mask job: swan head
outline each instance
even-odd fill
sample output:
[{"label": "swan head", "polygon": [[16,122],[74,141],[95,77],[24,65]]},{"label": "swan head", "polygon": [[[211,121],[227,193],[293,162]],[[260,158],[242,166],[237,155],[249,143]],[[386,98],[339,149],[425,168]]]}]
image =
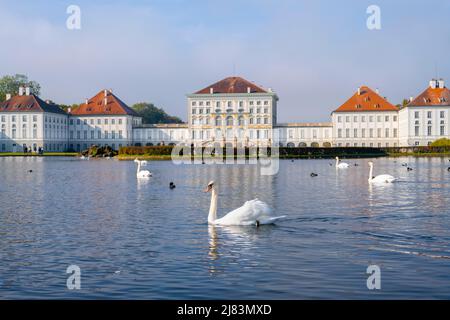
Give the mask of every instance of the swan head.
[{"label": "swan head", "polygon": [[339,157],[335,156],[337,157],[334,159],[339,160]]},{"label": "swan head", "polygon": [[210,192],[213,188],[215,184],[215,183],[214,181],[210,181],[204,191],[205,192]]},{"label": "swan head", "polygon": [[137,158],[135,159],[134,160],[135,163],[139,163],[139,161]]},{"label": "swan head", "polygon": [[373,167],[373,163],[374,162],[370,161],[368,163],[370,167]]}]

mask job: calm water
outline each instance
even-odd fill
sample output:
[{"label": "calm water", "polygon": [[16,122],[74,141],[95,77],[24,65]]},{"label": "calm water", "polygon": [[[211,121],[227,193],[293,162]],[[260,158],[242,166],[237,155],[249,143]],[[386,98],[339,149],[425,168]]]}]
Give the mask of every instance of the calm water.
[{"label": "calm water", "polygon": [[[375,173],[390,173],[402,179],[398,184],[369,188],[367,181],[367,160],[347,160],[360,165],[338,173],[329,164],[330,160],[311,160],[281,161],[280,172],[274,176],[261,176],[255,165],[174,165],[169,162],[151,162],[148,167],[155,176],[147,182],[137,183],[134,163],[111,160],[84,161],[72,158],[0,158],[0,297],[9,299],[28,298],[242,299],[378,298],[450,298],[450,178],[448,158],[416,159],[375,159]],[[210,195],[200,192],[212,178],[220,185],[219,216],[242,205],[244,201],[257,197],[265,201],[280,215],[287,215],[288,219],[275,226],[251,227],[210,227],[206,224]],[[66,288],[66,269],[72,263],[82,268],[81,291],[71,291]],[[366,286],[366,269],[371,263],[381,267],[381,291],[369,291]],[[407,161],[415,170],[408,173],[400,164]],[[169,191],[168,183],[173,180],[177,187]],[[311,171],[320,174],[315,179],[309,176]]]}]

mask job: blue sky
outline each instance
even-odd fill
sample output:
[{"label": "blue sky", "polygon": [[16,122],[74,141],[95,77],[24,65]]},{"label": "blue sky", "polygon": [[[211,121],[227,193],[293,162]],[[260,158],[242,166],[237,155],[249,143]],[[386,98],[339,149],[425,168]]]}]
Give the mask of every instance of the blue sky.
[{"label": "blue sky", "polygon": [[[450,1],[373,0],[315,1],[263,0],[217,1],[213,0],[99,1],[10,1],[0,0],[0,74],[25,73],[42,84],[42,96],[60,103],[80,103],[103,88],[112,88],[116,94],[129,104],[142,101],[151,101],[186,120],[186,95],[230,75],[239,75],[260,85],[273,88],[279,95],[279,121],[328,121],[330,112],[341,104],[362,84],[376,88],[393,103],[399,103],[402,99],[419,94],[435,74],[450,81],[450,20]],[[82,30],[71,31],[66,28],[66,8],[73,3],[81,8]],[[374,4],[381,8],[381,30],[369,31],[366,26],[367,7]]]}]

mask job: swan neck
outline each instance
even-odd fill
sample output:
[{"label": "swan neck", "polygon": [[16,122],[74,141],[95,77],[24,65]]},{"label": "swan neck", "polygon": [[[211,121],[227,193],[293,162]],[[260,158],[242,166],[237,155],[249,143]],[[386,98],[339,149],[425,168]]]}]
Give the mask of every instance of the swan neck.
[{"label": "swan neck", "polygon": [[369,179],[367,180],[371,181],[373,178],[373,167],[374,166],[370,165],[369,175]]},{"label": "swan neck", "polygon": [[209,213],[208,218],[208,222],[210,223],[214,223],[215,220],[217,220],[217,200],[218,196],[217,192],[216,187],[213,187],[211,193],[211,201]]}]

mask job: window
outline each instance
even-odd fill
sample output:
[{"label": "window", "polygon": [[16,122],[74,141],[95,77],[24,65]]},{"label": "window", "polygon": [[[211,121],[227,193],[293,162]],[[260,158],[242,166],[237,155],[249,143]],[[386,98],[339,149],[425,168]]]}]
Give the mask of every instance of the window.
[{"label": "window", "polygon": [[118,132],[119,136],[119,139],[122,139],[123,138],[122,131],[123,130],[119,130],[119,134]]},{"label": "window", "polygon": [[257,124],[261,124],[261,118],[258,117],[257,120]]},{"label": "window", "polygon": [[445,118],[445,111],[440,111],[440,118]]},{"label": "window", "polygon": [[122,124],[122,119],[118,119],[119,126],[120,125]]},{"label": "window", "polygon": [[249,111],[250,114],[253,114],[253,108],[250,108]]},{"label": "window", "polygon": [[419,119],[419,112],[417,111],[415,111],[414,114],[415,119]]},{"label": "window", "polygon": [[385,137],[388,138],[389,138],[389,130],[387,127],[385,130]]},{"label": "window", "polygon": [[396,122],[397,122],[397,116],[393,116],[393,121]]},{"label": "window", "polygon": [[393,137],[396,138],[398,137],[398,133],[397,128],[394,128],[393,131]]},{"label": "window", "polygon": [[338,116],[337,118],[337,122],[340,123],[342,122],[342,120],[341,116]]},{"label": "window", "polygon": [[12,138],[15,139],[16,137],[16,126],[14,123],[12,126]]},{"label": "window", "polygon": [[268,124],[269,119],[266,117],[264,119],[264,124]]},{"label": "window", "polygon": [[114,126],[115,122],[115,119],[112,119],[111,121],[111,125],[112,123]]},{"label": "window", "polygon": [[16,117],[14,114],[12,117],[12,122],[16,122]]},{"label": "window", "polygon": [[115,131],[113,130],[112,129],[111,135],[111,139],[115,139],[116,137]]},{"label": "window", "polygon": [[440,126],[440,135],[443,136],[445,135],[445,126]]},{"label": "window", "polygon": [[104,124],[107,125],[108,123],[108,119],[104,119]]},{"label": "window", "polygon": [[192,101],[192,106],[196,106],[196,101]]},{"label": "window", "polygon": [[382,134],[381,128],[378,128],[377,131],[377,137],[379,138],[383,137],[382,136],[381,132]]},{"label": "window", "polygon": [[199,104],[199,106],[203,106],[203,101],[200,101]]},{"label": "window", "polygon": [[100,139],[101,139],[101,133],[100,129],[97,133],[97,138]]},{"label": "window", "polygon": [[428,126],[427,129],[427,135],[430,136],[432,135],[432,126]]},{"label": "window", "polygon": [[80,125],[81,123],[80,119],[77,119],[77,125]]},{"label": "window", "polygon": [[25,122],[27,122],[27,116],[23,115],[22,117],[22,121]]},{"label": "window", "polygon": [[350,122],[350,117],[348,116],[347,115],[345,121],[348,122]]},{"label": "window", "polygon": [[244,119],[241,115],[238,119],[238,125],[240,126],[244,126]]},{"label": "window", "polygon": [[432,118],[432,112],[430,111],[427,112],[427,117],[428,119]]},{"label": "window", "polygon": [[358,117],[356,116],[355,115],[353,121],[356,122],[358,121]]},{"label": "window", "polygon": [[389,116],[385,116],[385,122],[389,122]]},{"label": "window", "polygon": [[101,125],[101,119],[97,119],[97,124],[100,125]]},{"label": "window", "polygon": [[217,116],[215,120],[215,124],[216,126],[220,126],[222,125],[222,121],[220,116]]},{"label": "window", "polygon": [[373,116],[369,116],[369,122],[373,122]]},{"label": "window", "polygon": [[361,122],[365,122],[365,116],[361,116]]},{"label": "window", "polygon": [[196,108],[193,108],[192,110],[192,114],[196,114]]},{"label": "window", "polygon": [[1,122],[6,122],[5,116],[2,115],[1,118]]},{"label": "window", "polygon": [[87,132],[87,130],[84,130],[83,132],[83,136],[84,140],[87,140],[87,135],[88,137]]},{"label": "window", "polygon": [[349,138],[350,136],[350,129],[347,128],[346,131],[346,136],[344,137]]},{"label": "window", "polygon": [[358,129],[355,128],[354,131],[354,137],[357,138],[358,136]]},{"label": "window", "polygon": [[105,139],[109,139],[109,133],[106,129],[104,132],[104,137]]},{"label": "window", "polygon": [[33,131],[32,136],[33,134],[33,139],[36,139],[37,137],[37,124],[33,124]]},{"label": "window", "polygon": [[90,132],[90,139],[94,139],[94,132],[92,129]]},{"label": "window", "polygon": [[27,128],[25,124],[23,124],[22,129],[22,138],[27,138]]},{"label": "window", "polygon": [[33,122],[37,122],[37,115],[33,115],[32,120]]},{"label": "window", "polygon": [[342,138],[342,129],[338,129],[338,138]]},{"label": "window", "polygon": [[250,118],[249,121],[250,124],[253,124],[254,123],[254,119],[252,118]]},{"label": "window", "polygon": [[361,137],[364,138],[365,138],[365,128],[362,128],[361,131]]}]

